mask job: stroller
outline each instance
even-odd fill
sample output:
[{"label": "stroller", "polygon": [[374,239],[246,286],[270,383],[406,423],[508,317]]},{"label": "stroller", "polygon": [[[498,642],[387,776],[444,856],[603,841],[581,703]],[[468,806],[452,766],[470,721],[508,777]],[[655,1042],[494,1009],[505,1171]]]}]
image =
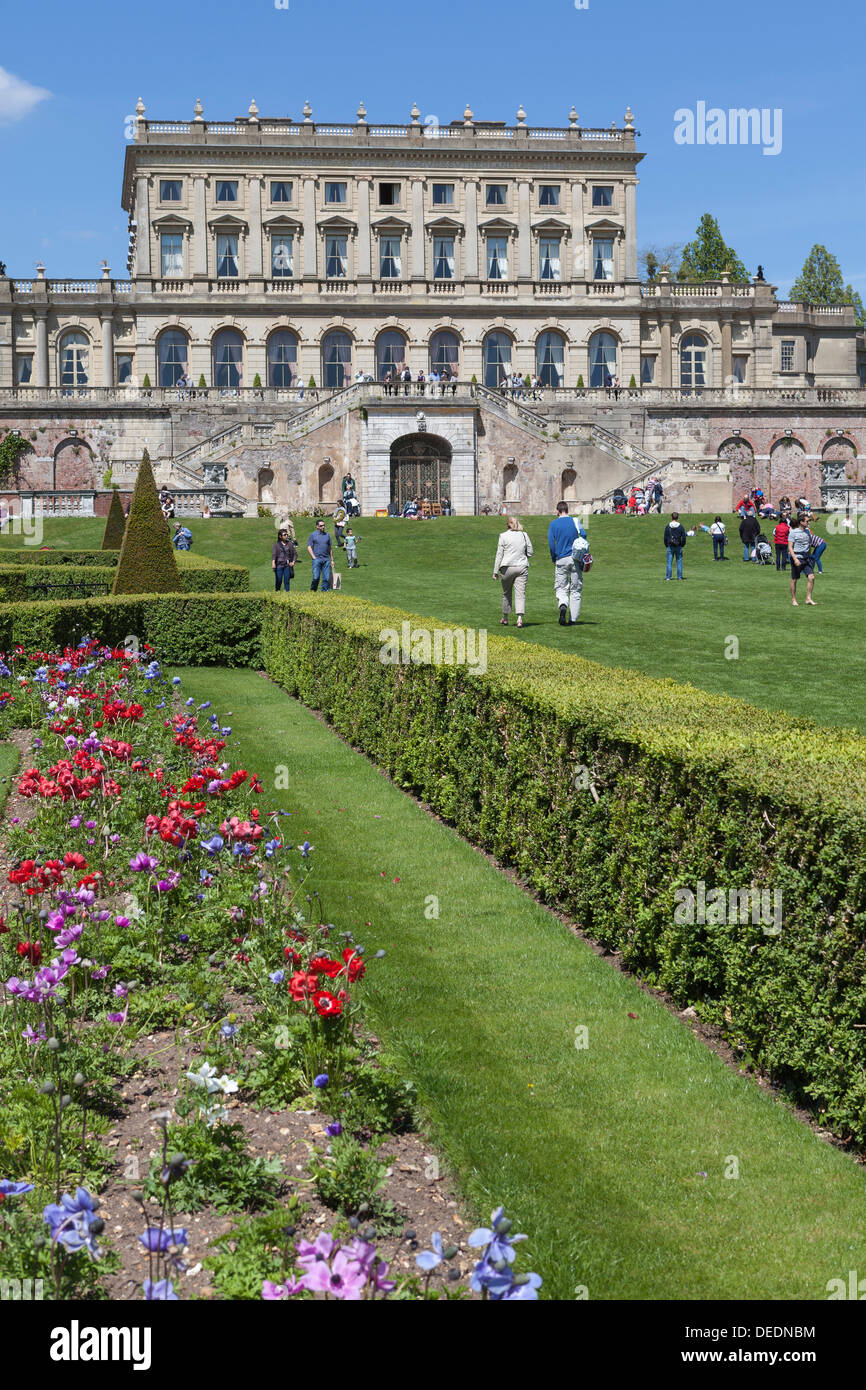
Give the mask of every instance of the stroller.
[{"label": "stroller", "polygon": [[628,499],[625,493],[622,489],[618,488],[613,492],[612,499],[613,510],[617,514],[622,514],[627,510],[628,504]]},{"label": "stroller", "polygon": [[755,562],[759,565],[771,565],[773,552],[769,540],[763,532],[759,532],[755,546]]}]

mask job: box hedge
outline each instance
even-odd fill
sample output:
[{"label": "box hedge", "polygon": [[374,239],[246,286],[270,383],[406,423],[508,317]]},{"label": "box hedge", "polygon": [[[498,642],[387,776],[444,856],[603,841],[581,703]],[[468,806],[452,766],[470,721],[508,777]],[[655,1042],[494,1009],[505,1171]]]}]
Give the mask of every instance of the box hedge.
[{"label": "box hedge", "polygon": [[[100,563],[92,563],[94,552],[69,552],[55,557],[58,562],[53,565],[6,564],[0,557],[0,602],[18,601],[23,602],[41,597],[56,599],[81,597],[81,585],[87,585],[94,593],[107,592],[111,589],[112,575],[108,567]],[[182,592],[224,593],[229,592],[246,592],[249,588],[249,571],[244,567],[184,553],[177,556]],[[80,564],[69,563],[69,555],[83,555],[88,563]],[[45,587],[50,586],[52,593],[44,594]]]}]

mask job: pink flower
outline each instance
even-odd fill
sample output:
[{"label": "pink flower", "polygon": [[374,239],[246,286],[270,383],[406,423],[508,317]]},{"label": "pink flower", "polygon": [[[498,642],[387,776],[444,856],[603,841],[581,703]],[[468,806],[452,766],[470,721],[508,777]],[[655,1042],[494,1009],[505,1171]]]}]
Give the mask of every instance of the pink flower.
[{"label": "pink flower", "polygon": [[363,1267],[350,1257],[346,1250],[340,1249],[335,1255],[332,1268],[324,1258],[317,1261],[305,1276],[304,1281],[305,1287],[310,1291],[327,1293],[341,1301],[360,1301],[367,1282],[367,1274]]}]

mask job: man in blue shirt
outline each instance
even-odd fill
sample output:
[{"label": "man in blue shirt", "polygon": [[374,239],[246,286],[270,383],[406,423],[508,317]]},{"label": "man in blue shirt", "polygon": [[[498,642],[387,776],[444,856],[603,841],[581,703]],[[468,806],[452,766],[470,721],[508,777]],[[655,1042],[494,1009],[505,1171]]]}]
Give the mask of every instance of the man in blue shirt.
[{"label": "man in blue shirt", "polygon": [[307,549],[312,561],[312,581],[310,586],[311,590],[318,590],[320,577],[322,581],[322,592],[330,591],[331,584],[331,562],[332,544],[330,535],[326,532],[324,520],[319,520],[316,525],[316,529],[308,537]]},{"label": "man in blue shirt", "polygon": [[557,504],[557,517],[550,524],[548,535],[550,554],[555,567],[555,594],[559,609],[559,625],[575,625],[580,614],[583,578],[582,570],[575,562],[572,555],[572,548],[578,536],[586,538],[586,533],[573,518],[568,515],[568,502],[562,501]]},{"label": "man in blue shirt", "polygon": [[176,524],[173,539],[174,546],[177,550],[190,551],[192,544],[192,533],[178,522]]}]

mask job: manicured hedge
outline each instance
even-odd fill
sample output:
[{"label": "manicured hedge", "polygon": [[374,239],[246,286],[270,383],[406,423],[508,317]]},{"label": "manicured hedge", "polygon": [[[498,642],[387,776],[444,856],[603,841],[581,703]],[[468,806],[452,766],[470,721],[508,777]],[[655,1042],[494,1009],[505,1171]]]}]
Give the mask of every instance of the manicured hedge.
[{"label": "manicured hedge", "polygon": [[[347,598],[307,594],[264,607],[264,666],[287,690],[324,714],[336,728],[471,840],[520,873],[545,900],[564,910],[630,967],[721,1028],[745,1063],[753,1061],[817,1113],[827,1127],[866,1142],[866,1027],[866,920],[866,739],[666,681],[617,670],[505,638],[489,638],[485,676],[446,666],[382,664],[383,629],[399,629],[403,620],[434,630],[443,624]],[[760,924],[691,925],[676,922],[676,889],[781,890],[782,933],[767,936]]]},{"label": "manicured hedge", "polygon": [[232,593],[203,594],[113,596],[76,600],[34,602],[26,604],[0,604],[0,650],[7,653],[17,643],[29,651],[47,651],[78,643],[85,635],[120,646],[131,636],[152,647],[165,663],[256,667],[260,664],[261,596]]},{"label": "manicured hedge", "polygon": [[30,567],[0,564],[0,602],[24,602],[36,600],[40,597],[38,590],[44,586],[50,586],[54,592],[47,594],[43,593],[41,597],[57,600],[76,596],[76,588],[82,585],[101,586],[103,592],[110,591],[112,574],[105,566],[78,566],[70,565]]},{"label": "manicured hedge", "polygon": [[78,550],[40,549],[26,547],[13,549],[2,547],[0,551],[0,561],[4,565],[32,566],[69,564],[113,568],[118,564],[119,552],[112,552]]},{"label": "manicured hedge", "polygon": [[[65,581],[71,586],[82,583],[111,584],[112,575],[106,571],[117,564],[117,552],[28,552],[41,558],[31,563],[10,559],[0,550],[0,602],[17,600],[24,601],[31,597],[30,591],[34,585],[45,583],[58,585]],[[176,557],[184,592],[245,592],[249,590],[249,571],[244,567],[181,551]],[[105,561],[103,554],[110,555],[109,565]],[[51,596],[56,599],[64,596],[59,593]]]}]

